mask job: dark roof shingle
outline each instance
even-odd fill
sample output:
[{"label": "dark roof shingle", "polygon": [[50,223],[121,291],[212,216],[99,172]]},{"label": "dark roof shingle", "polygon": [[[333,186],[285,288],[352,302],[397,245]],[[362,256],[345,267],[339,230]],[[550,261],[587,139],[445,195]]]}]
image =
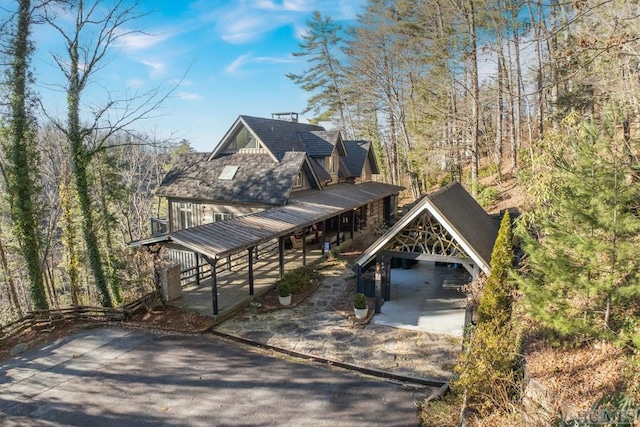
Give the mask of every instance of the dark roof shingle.
[{"label": "dark roof shingle", "polygon": [[280,160],[286,152],[295,151],[305,152],[306,148],[299,137],[300,133],[315,131],[325,131],[322,127],[316,125],[272,119],[254,117],[241,115],[240,118],[245,122],[268,149]]},{"label": "dark roof shingle", "polygon": [[[245,154],[241,153],[223,156],[207,161],[207,153],[191,153],[181,156],[166,176],[155,195],[166,197],[220,201],[232,203],[254,203],[274,205],[285,205],[297,174],[300,170],[306,157],[305,152],[289,152],[283,154],[282,162],[276,162],[267,154]],[[225,166],[237,166],[238,169],[232,180],[223,180],[219,178]]]}]

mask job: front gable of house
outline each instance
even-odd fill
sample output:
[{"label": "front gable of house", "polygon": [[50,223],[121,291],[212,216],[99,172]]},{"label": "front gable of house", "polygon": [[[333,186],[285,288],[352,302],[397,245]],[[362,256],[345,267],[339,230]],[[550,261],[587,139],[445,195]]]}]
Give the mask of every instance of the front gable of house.
[{"label": "front gable of house", "polygon": [[249,126],[244,118],[240,116],[223,137],[211,154],[209,160],[213,159],[220,156],[239,153],[250,154],[269,154],[274,160],[278,160],[274,154],[270,151],[265,143],[261,139],[257,133]]}]

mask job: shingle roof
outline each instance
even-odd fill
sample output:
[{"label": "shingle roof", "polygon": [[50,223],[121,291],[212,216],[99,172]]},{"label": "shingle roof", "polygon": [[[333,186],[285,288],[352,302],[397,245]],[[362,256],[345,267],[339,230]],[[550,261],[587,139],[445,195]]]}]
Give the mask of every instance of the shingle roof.
[{"label": "shingle roof", "polygon": [[452,236],[463,248],[471,259],[487,274],[490,269],[491,254],[498,230],[496,225],[487,213],[459,183],[454,182],[423,198],[371,246],[367,249],[355,263],[361,266],[365,266],[370,263],[377,253],[409,224],[425,211],[429,212]]},{"label": "shingle roof", "polygon": [[299,137],[300,133],[315,131],[324,131],[324,128],[316,125],[272,119],[254,117],[241,115],[240,119],[244,121],[269,150],[279,159],[283,156],[285,152],[296,151],[305,151],[306,147]]},{"label": "shingle roof", "polygon": [[344,159],[345,165],[351,172],[352,175],[356,177],[360,177],[366,160],[369,154],[371,144],[367,141],[361,140],[349,140],[344,142],[347,151],[347,155]]},{"label": "shingle roof", "polygon": [[319,181],[323,183],[332,180],[331,176],[322,165],[320,165],[316,159],[312,158],[310,158],[310,162],[316,175],[317,176]]},{"label": "shingle roof", "polygon": [[[285,205],[297,174],[307,157],[304,152],[289,152],[284,154],[281,162],[276,162],[267,154],[246,154],[240,153],[223,156],[207,161],[208,154],[202,153],[192,153],[181,155],[176,163],[165,177],[161,185],[156,192],[157,196],[191,199],[196,199],[234,203],[254,203],[274,205]],[[238,169],[232,180],[220,180],[220,175],[225,166],[237,166]]]},{"label": "shingle roof", "polygon": [[299,137],[305,147],[307,154],[312,157],[326,157],[331,155],[335,146],[339,133],[336,131],[310,131],[308,132],[300,132]]}]

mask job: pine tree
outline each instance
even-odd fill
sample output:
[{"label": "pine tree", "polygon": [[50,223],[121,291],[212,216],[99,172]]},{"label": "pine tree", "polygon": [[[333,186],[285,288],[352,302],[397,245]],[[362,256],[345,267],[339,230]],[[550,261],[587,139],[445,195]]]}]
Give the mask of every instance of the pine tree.
[{"label": "pine tree", "polygon": [[339,34],[341,27],[328,17],[322,17],[319,11],[314,11],[312,20],[308,21],[309,32],[302,36],[304,41],[299,45],[302,51],[293,53],[294,56],[308,57],[308,62],[313,64],[311,68],[305,70],[300,74],[289,73],[285,75],[307,92],[316,92],[309,98],[306,109],[302,113],[313,111],[315,115],[313,122],[329,121],[338,115],[341,127],[349,132],[353,127],[351,123],[343,92],[344,78],[334,51],[341,41]]},{"label": "pine tree", "polygon": [[536,224],[540,237],[539,241],[524,235],[529,274],[521,281],[529,313],[545,325],[565,336],[577,335],[612,339],[630,317],[630,310],[636,310],[640,301],[640,259],[638,201],[639,184],[637,175],[627,150],[638,153],[637,141],[630,140],[628,147],[617,129],[615,120],[610,119],[598,127],[591,122],[563,131],[562,143],[555,145],[560,148],[553,157],[546,181],[554,184],[546,193],[546,204],[540,208]]}]

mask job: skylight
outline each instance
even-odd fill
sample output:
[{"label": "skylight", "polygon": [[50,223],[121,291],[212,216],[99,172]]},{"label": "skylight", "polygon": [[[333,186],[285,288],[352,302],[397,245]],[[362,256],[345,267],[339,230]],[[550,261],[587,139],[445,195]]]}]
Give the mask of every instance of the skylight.
[{"label": "skylight", "polygon": [[219,180],[233,180],[237,171],[240,168],[237,166],[224,166],[224,167],[219,177]]}]

